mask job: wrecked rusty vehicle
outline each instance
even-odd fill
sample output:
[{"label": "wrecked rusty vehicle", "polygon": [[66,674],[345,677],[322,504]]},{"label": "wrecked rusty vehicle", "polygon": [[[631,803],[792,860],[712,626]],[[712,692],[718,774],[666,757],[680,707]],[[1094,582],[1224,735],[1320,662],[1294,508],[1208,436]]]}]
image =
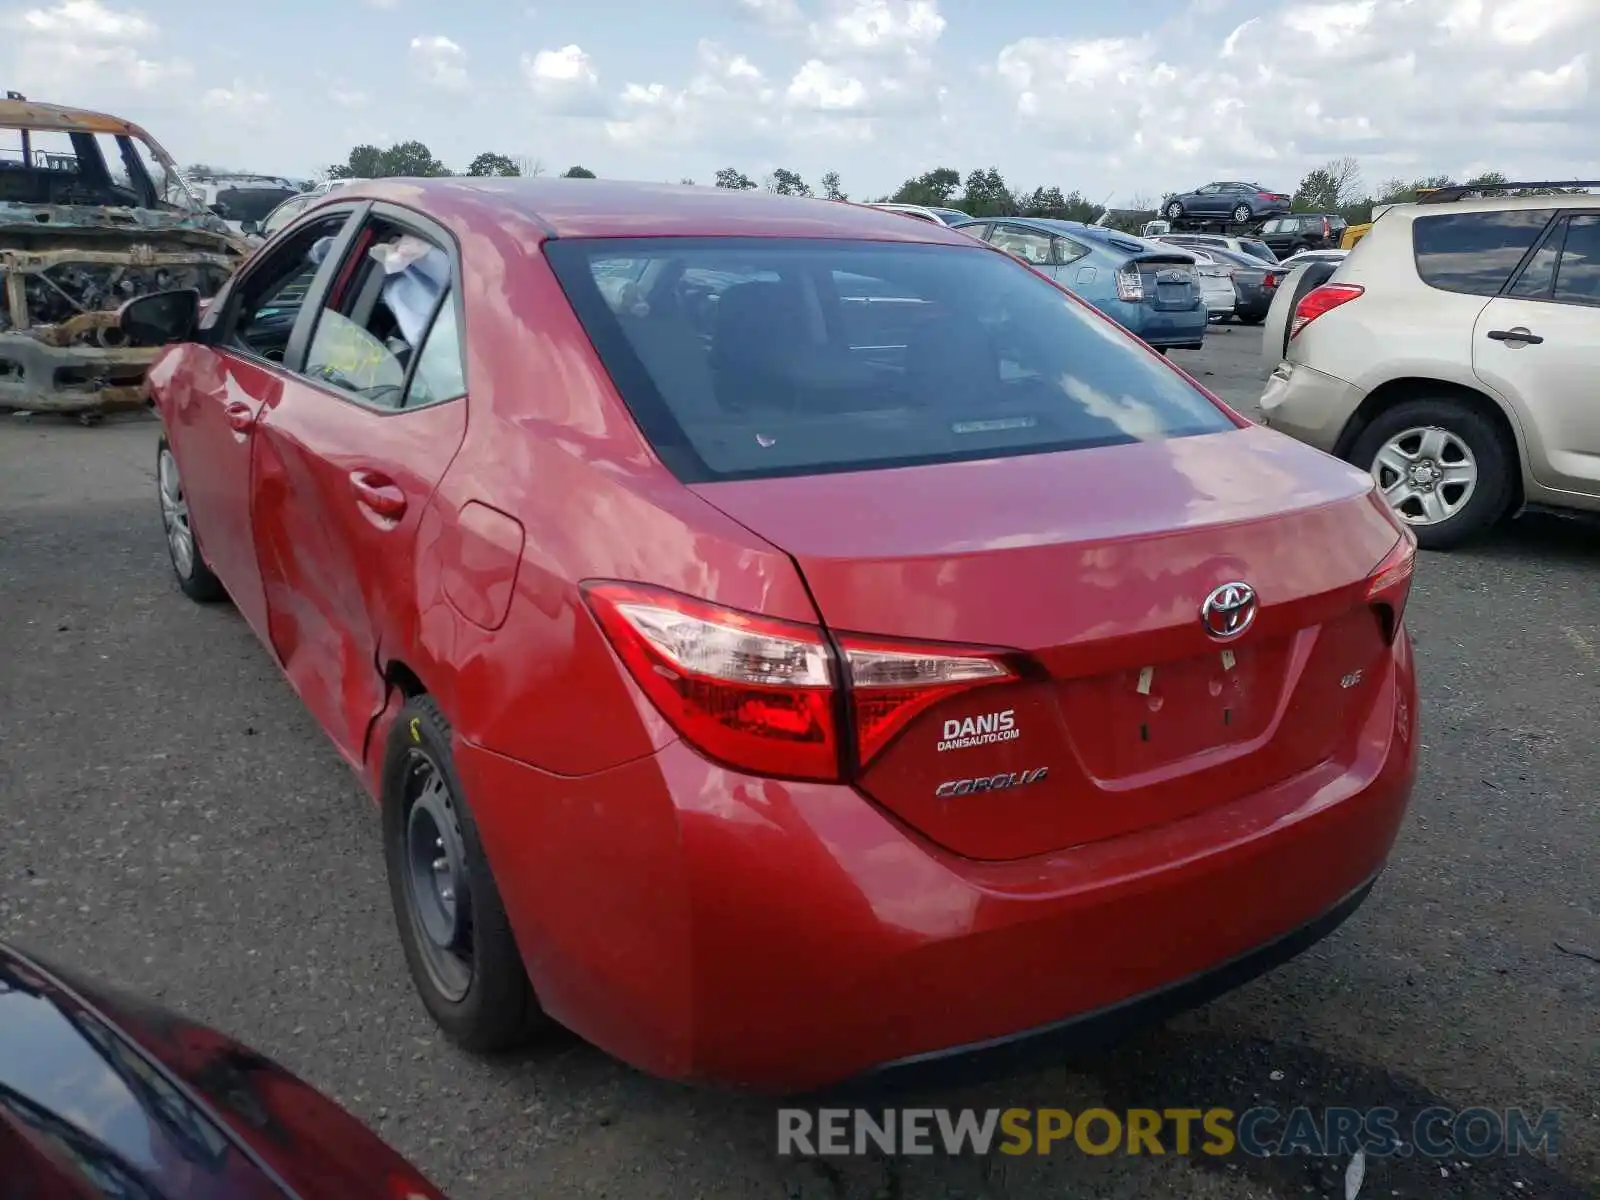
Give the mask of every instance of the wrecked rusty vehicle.
[{"label": "wrecked rusty vehicle", "polygon": [[211,298],[254,247],[187,190],[170,155],[138,125],[109,115],[29,101],[13,92],[0,101],[0,408],[29,412],[73,413],[89,424],[108,411],[144,405],[144,373],[156,350],[129,346],[118,326],[118,310],[126,301],[152,292],[191,287]]}]

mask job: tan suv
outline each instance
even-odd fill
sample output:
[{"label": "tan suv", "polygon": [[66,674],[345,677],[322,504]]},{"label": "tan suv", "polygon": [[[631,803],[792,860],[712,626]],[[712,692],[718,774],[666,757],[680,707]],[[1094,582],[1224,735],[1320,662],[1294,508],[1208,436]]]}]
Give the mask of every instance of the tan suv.
[{"label": "tan suv", "polygon": [[[1278,361],[1260,402],[1265,424],[1371,471],[1383,493],[1426,548],[1449,549],[1511,514],[1530,507],[1600,512],[1600,232],[1600,195],[1482,196],[1453,187],[1387,210],[1336,269],[1305,267],[1284,284],[1268,318],[1263,354]],[[1506,184],[1508,190],[1558,185]]]}]

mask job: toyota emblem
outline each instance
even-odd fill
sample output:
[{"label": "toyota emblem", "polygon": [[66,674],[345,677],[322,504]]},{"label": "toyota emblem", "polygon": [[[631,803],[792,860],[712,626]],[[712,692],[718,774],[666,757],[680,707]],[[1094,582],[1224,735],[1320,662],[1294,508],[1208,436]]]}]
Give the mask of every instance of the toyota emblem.
[{"label": "toyota emblem", "polygon": [[1239,636],[1253,623],[1258,607],[1258,598],[1253,588],[1245,582],[1230,582],[1220,585],[1207,595],[1200,609],[1201,621],[1207,632],[1216,639],[1227,640]]}]

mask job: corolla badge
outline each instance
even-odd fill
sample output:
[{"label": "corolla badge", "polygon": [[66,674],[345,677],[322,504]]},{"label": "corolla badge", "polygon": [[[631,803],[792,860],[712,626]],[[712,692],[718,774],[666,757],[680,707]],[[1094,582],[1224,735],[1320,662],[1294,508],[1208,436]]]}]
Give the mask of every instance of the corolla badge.
[{"label": "corolla badge", "polygon": [[1227,640],[1239,636],[1253,623],[1259,606],[1256,592],[1248,583],[1237,581],[1222,584],[1209,593],[1200,607],[1201,622],[1208,633],[1219,640]]}]

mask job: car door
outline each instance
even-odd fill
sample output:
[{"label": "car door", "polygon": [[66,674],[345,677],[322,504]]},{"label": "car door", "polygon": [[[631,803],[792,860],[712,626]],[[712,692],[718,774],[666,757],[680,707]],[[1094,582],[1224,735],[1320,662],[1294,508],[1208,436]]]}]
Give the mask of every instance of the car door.
[{"label": "car door", "polygon": [[1516,277],[1478,314],[1473,341],[1474,373],[1516,405],[1528,435],[1530,466],[1536,480],[1548,487],[1600,499],[1600,395],[1594,383],[1600,368],[1600,214],[1583,212],[1556,222]]},{"label": "car door", "polygon": [[260,557],[271,642],[289,680],[347,759],[358,766],[368,729],[385,699],[379,647],[408,639],[416,621],[415,542],[420,517],[465,436],[466,414],[458,258],[454,243],[439,226],[411,212],[379,203],[369,209],[344,247],[338,275],[313,301],[312,319],[299,325],[285,359],[286,378],[264,407],[255,444],[253,521]]},{"label": "car door", "polygon": [[1204,215],[1217,211],[1219,184],[1206,184],[1196,190],[1185,203],[1185,207],[1192,215]]},{"label": "car door", "polygon": [[353,205],[331,211],[253,256],[209,307],[202,321],[197,342],[184,348],[172,359],[170,378],[154,380],[161,395],[164,427],[178,465],[191,526],[207,560],[244,618],[264,641],[267,636],[264,596],[250,517],[250,468],[255,423],[263,405],[275,398],[282,384],[281,360],[305,296],[322,264],[308,257],[313,246],[339,235],[354,214]]}]

